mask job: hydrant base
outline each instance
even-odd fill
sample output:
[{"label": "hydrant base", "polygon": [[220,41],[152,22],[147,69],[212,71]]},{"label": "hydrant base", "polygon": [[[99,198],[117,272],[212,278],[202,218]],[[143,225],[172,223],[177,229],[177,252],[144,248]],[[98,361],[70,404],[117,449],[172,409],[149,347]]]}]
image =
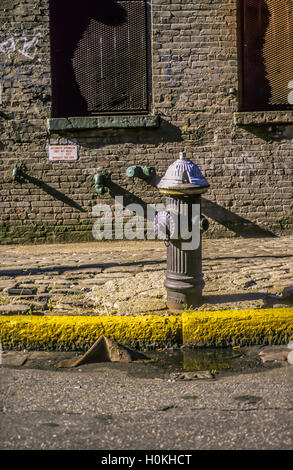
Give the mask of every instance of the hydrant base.
[{"label": "hydrant base", "polygon": [[168,294],[167,295],[167,305],[170,310],[181,311],[198,307],[198,306],[202,305],[203,301],[203,297],[196,294],[195,295],[189,294],[191,295],[187,295],[176,293],[176,297]]},{"label": "hydrant base", "polygon": [[202,305],[203,301],[202,293],[205,283],[202,273],[186,274],[167,271],[164,284],[167,290],[167,305],[169,309],[183,310],[186,308],[196,307]]}]

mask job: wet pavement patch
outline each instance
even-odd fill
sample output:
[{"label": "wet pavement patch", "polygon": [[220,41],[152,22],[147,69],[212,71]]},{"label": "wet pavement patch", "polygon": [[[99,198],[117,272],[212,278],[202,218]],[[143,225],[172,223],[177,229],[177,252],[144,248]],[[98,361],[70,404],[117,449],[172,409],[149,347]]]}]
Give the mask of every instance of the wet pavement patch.
[{"label": "wet pavement patch", "polygon": [[[268,365],[264,365],[259,357],[259,353],[261,349],[259,346],[253,346],[234,349],[232,348],[188,348],[172,351],[168,350],[164,351],[155,351],[148,354],[157,366],[170,372],[170,379],[175,380],[206,379],[211,379],[216,378],[220,375],[228,375],[232,373],[252,372],[267,369]],[[192,377],[194,371],[201,372],[197,377]],[[277,367],[278,363],[274,361],[274,366]]]},{"label": "wet pavement patch", "polygon": [[[238,348],[204,348],[190,349],[192,348],[143,351],[147,359],[130,362],[97,362],[79,365],[73,368],[60,368],[60,361],[66,361],[75,362],[81,357],[75,352],[23,351],[2,351],[2,367],[6,367],[26,369],[35,369],[57,371],[65,373],[110,373],[115,370],[134,377],[173,381],[186,380],[214,380],[226,375],[263,371],[273,368],[289,365],[287,361],[281,360],[280,354],[275,355],[279,360],[263,362],[262,352],[266,350],[265,346],[250,346]],[[274,348],[269,346],[270,357]],[[193,399],[197,398],[192,396],[184,399]],[[277,354],[281,347],[276,347]]]},{"label": "wet pavement patch", "polygon": [[236,352],[232,349],[228,348],[219,349],[221,348],[197,348],[195,349],[189,348],[172,351],[156,351],[151,354],[152,359],[159,365],[172,371],[182,370],[187,372],[192,371],[219,370],[231,369],[240,362],[236,360],[245,357],[243,352]]}]

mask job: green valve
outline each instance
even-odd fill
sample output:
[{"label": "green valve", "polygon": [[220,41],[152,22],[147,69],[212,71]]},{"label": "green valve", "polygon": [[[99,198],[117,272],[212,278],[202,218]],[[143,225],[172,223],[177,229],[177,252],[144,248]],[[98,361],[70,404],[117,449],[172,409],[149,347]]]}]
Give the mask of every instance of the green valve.
[{"label": "green valve", "polygon": [[109,171],[105,171],[98,167],[97,172],[93,177],[95,193],[102,195],[106,193],[109,189],[108,189],[111,182],[111,174]]},{"label": "green valve", "polygon": [[136,176],[137,171],[137,167],[135,166],[131,166],[127,168],[126,172],[126,176],[132,178]]},{"label": "green valve", "polygon": [[23,178],[24,175],[26,170],[26,167],[23,162],[19,165],[15,165],[12,170],[12,180],[15,182],[22,182]]},{"label": "green valve", "polygon": [[143,166],[142,168],[143,174],[147,177],[154,177],[155,175],[155,168],[146,166]]},{"label": "green valve", "polygon": [[146,166],[132,166],[127,168],[126,172],[126,176],[130,178],[138,177],[139,178],[143,179],[147,179],[155,176],[155,169],[151,167],[149,167],[145,165]]},{"label": "green valve", "polygon": [[14,167],[12,171],[12,176],[14,180],[18,177],[19,173],[19,169],[18,167]]},{"label": "green valve", "polygon": [[102,195],[105,194],[108,189],[109,188],[107,188],[103,186],[95,185],[95,190],[97,193]]}]

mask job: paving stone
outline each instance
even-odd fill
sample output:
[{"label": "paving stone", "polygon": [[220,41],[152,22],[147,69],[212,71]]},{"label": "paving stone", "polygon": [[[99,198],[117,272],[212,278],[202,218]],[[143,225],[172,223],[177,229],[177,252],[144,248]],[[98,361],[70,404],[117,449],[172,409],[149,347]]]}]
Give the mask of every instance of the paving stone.
[{"label": "paving stone", "polygon": [[34,277],[28,276],[17,276],[16,281],[17,279],[17,286],[24,286],[31,287],[31,285],[35,283],[35,275],[32,276]]},{"label": "paving stone", "polygon": [[58,278],[59,275],[60,277],[60,273],[57,269],[56,271],[50,270],[52,271],[47,272],[49,271],[43,271],[42,274],[44,277],[48,277],[49,278],[54,277]]},{"label": "paving stone", "polygon": [[62,278],[67,279],[77,279],[85,277],[91,275],[97,275],[102,272],[102,268],[98,269],[89,270],[87,269],[83,270],[77,269],[79,270],[73,270],[64,271],[62,274]]},{"label": "paving stone", "polygon": [[48,282],[49,284],[54,286],[55,285],[59,286],[59,285],[63,286],[64,285],[68,286],[72,284],[72,281],[70,280],[65,279],[61,276],[57,278],[51,278],[44,280],[45,281],[40,283],[48,285]]},{"label": "paving stone", "polygon": [[91,286],[103,285],[104,284],[110,279],[108,278],[101,279],[97,278],[99,279],[84,279],[80,281],[78,285],[82,288],[87,288]]},{"label": "paving stone", "polygon": [[77,295],[82,292],[82,289],[79,287],[75,288],[77,289],[72,288],[68,288],[64,287],[66,288],[62,288],[54,289],[54,288],[50,291],[50,295],[63,294],[61,295],[70,296]]},{"label": "paving stone", "polygon": [[0,305],[0,315],[15,315],[19,314],[19,315],[28,313],[30,309],[30,306],[25,304],[8,304],[4,305]]},{"label": "paving stone", "polygon": [[101,273],[98,278],[99,279],[103,280],[103,279],[107,280],[112,279],[118,279],[122,277],[126,278],[130,278],[136,273],[128,272],[120,272],[108,273],[104,272],[106,273]]},{"label": "paving stone", "polygon": [[103,274],[106,273],[118,273],[123,272],[121,273],[134,272],[141,272],[143,269],[143,265],[137,266],[130,266],[120,265],[122,266],[118,266],[106,268],[103,270]]},{"label": "paving stone", "polygon": [[162,271],[162,270],[166,271],[166,263],[159,263],[157,264],[150,264],[143,267],[143,271],[147,271],[145,272],[152,271]]},{"label": "paving stone", "polygon": [[6,291],[8,295],[13,296],[24,296],[29,295],[27,296],[35,295],[37,292],[37,288],[33,287],[29,287],[21,286],[20,287],[16,287],[8,288]]},{"label": "paving stone", "polygon": [[51,298],[49,293],[47,294],[43,294],[32,296],[20,296],[18,297],[24,301],[27,300],[25,301],[36,302],[44,302]]},{"label": "paving stone", "polygon": [[30,302],[30,304],[29,304],[32,311],[33,312],[38,312],[38,311],[42,312],[48,309],[48,305],[47,301],[32,301],[34,302]]}]

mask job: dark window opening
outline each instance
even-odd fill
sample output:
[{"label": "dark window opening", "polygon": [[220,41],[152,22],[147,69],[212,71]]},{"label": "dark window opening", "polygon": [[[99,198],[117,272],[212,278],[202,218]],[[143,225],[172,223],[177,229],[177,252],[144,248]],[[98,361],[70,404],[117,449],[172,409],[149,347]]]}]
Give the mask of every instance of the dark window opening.
[{"label": "dark window opening", "polygon": [[293,0],[240,0],[241,32],[240,48],[241,52],[241,79],[240,88],[241,102],[240,106],[242,111],[273,110],[280,110],[293,109]]},{"label": "dark window opening", "polygon": [[52,117],[84,116],[104,114],[148,113],[148,66],[147,13],[145,0],[95,0],[49,0],[50,16],[51,62],[52,78]]}]

